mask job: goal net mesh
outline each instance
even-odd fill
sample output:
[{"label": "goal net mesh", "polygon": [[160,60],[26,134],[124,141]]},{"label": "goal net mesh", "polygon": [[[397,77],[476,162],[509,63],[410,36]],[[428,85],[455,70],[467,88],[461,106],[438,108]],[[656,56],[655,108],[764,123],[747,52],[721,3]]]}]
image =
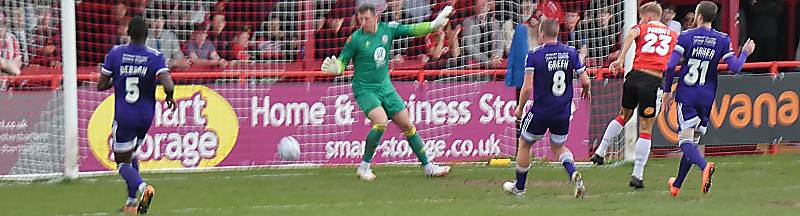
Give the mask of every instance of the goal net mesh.
[{"label": "goal net mesh", "polygon": [[[392,80],[404,100],[430,158],[454,162],[514,156],[516,149],[516,130],[511,103],[516,103],[515,91],[502,86],[512,39],[517,24],[527,25],[530,50],[539,45],[536,25],[542,16],[555,17],[562,23],[559,40],[577,48],[585,65],[594,69],[606,67],[618,55],[623,13],[621,0],[527,1],[453,0],[393,0],[247,1],[121,0],[117,1],[83,0],[75,3],[78,71],[79,159],[82,172],[114,170],[110,144],[111,117],[105,116],[113,113],[112,91],[96,91],[97,74],[107,52],[116,45],[128,43],[127,26],[133,16],[144,15],[150,26],[147,45],[164,53],[176,84],[177,111],[167,110],[163,103],[158,103],[153,127],[136,154],[144,169],[297,164],[353,164],[360,160],[366,133],[370,127],[351,90],[352,73],[337,77],[318,73],[323,58],[340,54],[349,35],[359,28],[356,9],[365,2],[375,5],[379,21],[409,24],[432,21],[447,4],[455,8],[447,26],[423,37],[396,37],[385,57],[392,72]],[[3,0],[0,19],[3,23],[2,58],[19,65],[22,77],[0,76],[0,96],[4,101],[0,120],[0,176],[55,174],[63,173],[63,115],[61,81],[61,27],[60,2],[51,0]],[[622,78],[594,80],[589,135],[581,145],[599,144],[605,126],[617,112]],[[400,130],[391,123],[376,154],[379,163],[408,163],[417,161]],[[294,138],[300,146],[300,158],[292,161],[283,160],[274,147],[265,152],[259,147],[234,147],[229,142],[276,146],[278,140],[266,139],[272,133]],[[482,130],[474,122],[490,125],[486,138],[469,140],[463,137],[470,130]],[[549,143],[545,139],[532,147],[535,155],[542,158],[549,150]],[[616,141],[609,151],[612,158],[620,155],[623,143]],[[468,116],[458,112],[461,103],[469,103]],[[245,159],[232,162],[223,156],[235,154]],[[492,110],[482,110],[484,101]],[[27,109],[37,113],[22,115]],[[163,101],[163,93],[155,96]]]}]

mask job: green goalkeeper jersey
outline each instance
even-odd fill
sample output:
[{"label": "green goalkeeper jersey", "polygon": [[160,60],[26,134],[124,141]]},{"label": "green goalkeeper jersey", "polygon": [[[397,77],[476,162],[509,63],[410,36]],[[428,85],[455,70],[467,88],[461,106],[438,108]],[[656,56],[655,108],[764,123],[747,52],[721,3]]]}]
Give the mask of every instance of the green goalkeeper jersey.
[{"label": "green goalkeeper jersey", "polygon": [[354,91],[363,89],[366,90],[374,90],[379,89],[391,84],[389,73],[388,62],[390,56],[389,51],[395,38],[403,36],[423,36],[433,31],[430,28],[430,22],[406,25],[391,22],[389,23],[378,23],[376,33],[366,33],[360,28],[351,35],[348,39],[339,57],[339,61],[340,70],[343,71],[352,58],[354,65],[354,74],[352,87]]}]

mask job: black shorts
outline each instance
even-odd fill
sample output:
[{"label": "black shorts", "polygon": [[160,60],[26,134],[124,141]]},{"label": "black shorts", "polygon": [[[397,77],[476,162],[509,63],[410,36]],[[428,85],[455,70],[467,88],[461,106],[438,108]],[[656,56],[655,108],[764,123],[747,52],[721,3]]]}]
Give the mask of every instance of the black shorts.
[{"label": "black shorts", "polygon": [[638,104],[639,109],[638,112],[640,117],[647,118],[653,118],[656,114],[656,103],[658,90],[661,86],[662,82],[661,79],[656,77],[634,69],[626,77],[623,87],[623,92],[622,107],[629,109],[636,109]]}]

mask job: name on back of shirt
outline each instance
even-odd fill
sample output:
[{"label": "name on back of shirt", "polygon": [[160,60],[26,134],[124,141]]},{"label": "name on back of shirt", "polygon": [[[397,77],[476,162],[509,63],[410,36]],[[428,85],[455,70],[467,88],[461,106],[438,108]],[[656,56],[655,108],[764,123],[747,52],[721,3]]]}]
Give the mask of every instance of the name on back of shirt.
[{"label": "name on back of shirt", "polygon": [[647,33],[651,33],[665,35],[670,33],[671,31],[671,30],[664,28],[647,28]]},{"label": "name on back of shirt", "polygon": [[710,48],[702,47],[696,47],[692,49],[692,53],[691,56],[696,58],[705,59],[711,59],[713,58],[715,54],[715,50]]},{"label": "name on back of shirt", "polygon": [[120,67],[120,74],[123,76],[145,76],[148,70],[148,67],[144,66],[132,65],[123,65],[121,66]]},{"label": "name on back of shirt", "polygon": [[565,52],[561,52],[559,53],[549,53],[545,55],[545,59],[548,63],[548,70],[551,71],[567,70],[569,65],[569,54]]}]

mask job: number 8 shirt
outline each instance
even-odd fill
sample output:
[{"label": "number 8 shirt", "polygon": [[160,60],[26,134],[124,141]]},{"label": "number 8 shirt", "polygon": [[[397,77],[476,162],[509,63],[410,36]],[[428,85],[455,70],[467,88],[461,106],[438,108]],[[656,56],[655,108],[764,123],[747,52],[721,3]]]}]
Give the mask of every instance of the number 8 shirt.
[{"label": "number 8 shirt", "polygon": [[554,118],[569,119],[573,97],[573,80],[574,74],[584,73],[586,69],[582,64],[575,48],[563,44],[557,43],[555,44],[544,44],[536,48],[526,56],[526,73],[534,73],[533,86],[533,106],[530,112],[537,116],[546,116]]}]

